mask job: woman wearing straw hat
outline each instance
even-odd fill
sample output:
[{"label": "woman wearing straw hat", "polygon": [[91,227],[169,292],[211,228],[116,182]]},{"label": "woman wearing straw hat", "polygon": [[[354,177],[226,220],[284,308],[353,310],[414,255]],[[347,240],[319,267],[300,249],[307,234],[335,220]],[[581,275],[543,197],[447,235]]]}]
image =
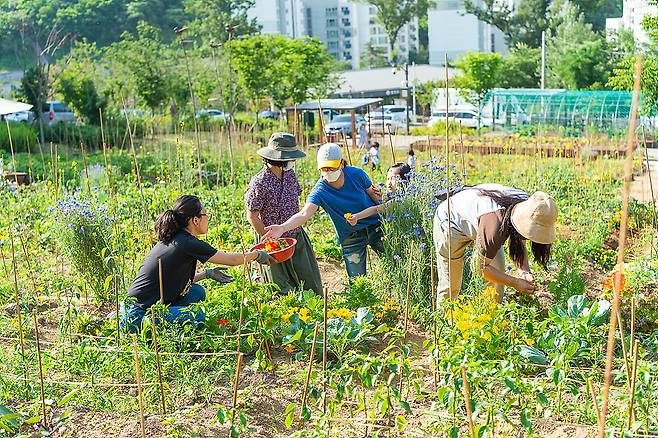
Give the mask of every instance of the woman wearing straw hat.
[{"label": "woman wearing straw hat", "polygon": [[[264,168],[252,178],[244,197],[247,210],[247,219],[261,238],[266,232],[267,226],[284,222],[299,212],[299,198],[301,190],[293,168],[295,160],[307,155],[298,149],[293,135],[288,133],[273,133],[267,146],[258,150],[257,154],[264,159]],[[295,238],[297,242],[292,258],[283,262],[263,267],[263,273],[266,281],[277,284],[284,293],[301,288],[322,294],[322,285],[318,264],[309,237],[302,227],[298,226],[286,231],[282,236]]]},{"label": "woman wearing straw hat", "polygon": [[[545,268],[550,256],[552,243],[556,240],[555,224],[558,212],[554,201],[547,193],[537,192],[531,196],[520,190],[496,184],[483,184],[472,187],[468,187],[450,197],[450,222],[448,218],[448,201],[441,202],[435,214],[433,225],[433,237],[437,255],[438,279],[437,299],[449,298],[454,299],[458,296],[461,286],[465,251],[469,244],[475,243],[481,257],[480,266],[484,278],[496,287],[498,301],[502,300],[505,285],[511,287],[524,295],[534,292],[534,277],[530,271],[526,241],[530,241],[534,261]],[[518,269],[518,276],[508,275],[505,271],[505,258],[504,243],[509,240],[510,257]],[[447,277],[450,263],[450,279]]]},{"label": "woman wearing straw hat", "polygon": [[343,159],[341,148],[338,144],[328,143],[319,148],[317,154],[317,167],[321,172],[321,178],[317,181],[301,211],[284,222],[266,227],[267,232],[264,237],[278,237],[289,230],[299,227],[305,223],[322,207],[329,216],[335,228],[342,250],[347,272],[350,278],[366,274],[366,253],[368,245],[378,253],[383,252],[383,236],[378,215],[365,218],[353,226],[346,221],[353,212],[358,212],[378,204],[381,200],[381,193],[373,186],[369,177],[362,169],[346,165]]}]

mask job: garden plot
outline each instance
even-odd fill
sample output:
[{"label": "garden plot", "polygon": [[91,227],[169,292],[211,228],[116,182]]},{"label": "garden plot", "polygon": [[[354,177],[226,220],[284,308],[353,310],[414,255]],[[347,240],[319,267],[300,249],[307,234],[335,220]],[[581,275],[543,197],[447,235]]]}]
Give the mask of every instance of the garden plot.
[{"label": "garden plot", "polygon": [[[157,327],[158,355],[148,323],[135,339],[117,328],[115,311],[152,241],[153,220],[183,191],[199,195],[212,217],[206,240],[222,250],[248,248],[253,237],[244,217],[242,194],[246,182],[261,166],[252,156],[253,146],[244,138],[235,149],[236,184],[214,178],[197,185],[197,152],[154,139],[132,154],[117,148],[82,156],[77,149],[63,149],[49,161],[31,161],[37,182],[26,188],[2,192],[0,294],[6,304],[0,312],[0,436],[141,436],[140,391],[146,436],[304,436],[470,436],[467,407],[476,436],[596,436],[612,285],[615,279],[616,248],[607,241],[620,230],[622,162],[616,159],[519,158],[515,155],[451,155],[452,166],[436,158],[436,151],[418,152],[419,167],[412,184],[384,217],[386,250],[380,258],[372,254],[371,274],[348,285],[328,217],[319,214],[308,227],[329,293],[326,319],[323,300],[311,292],[281,294],[273,286],[251,281],[243,266],[229,270],[237,281],[227,285],[207,282],[206,327],[201,331],[164,324]],[[550,193],[558,201],[560,234],[548,272],[537,271],[538,297],[512,296],[499,305],[476,270],[467,270],[462,299],[434,307],[432,295],[436,280],[431,234],[435,192],[446,180],[473,183],[493,181]],[[633,203],[628,211],[629,252],[623,270],[621,326],[617,336],[607,427],[612,431],[630,430],[640,437],[658,432],[657,299],[658,264],[655,259],[650,207]],[[307,192],[317,178],[311,157],[296,164],[303,191]],[[201,158],[206,169],[229,173],[229,163],[206,147]],[[385,174],[376,170],[370,177],[383,184]],[[18,154],[18,162],[27,167],[29,157]],[[391,163],[391,156],[383,149],[382,162]],[[238,350],[242,353],[242,366],[236,370]],[[85,172],[84,161],[99,172]],[[156,304],[156,316],[165,310]]]}]

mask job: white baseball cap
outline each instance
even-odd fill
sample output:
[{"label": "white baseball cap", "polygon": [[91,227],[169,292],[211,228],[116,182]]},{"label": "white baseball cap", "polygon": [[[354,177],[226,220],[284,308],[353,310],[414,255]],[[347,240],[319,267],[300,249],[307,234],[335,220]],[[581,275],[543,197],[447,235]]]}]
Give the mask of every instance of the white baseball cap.
[{"label": "white baseball cap", "polygon": [[341,148],[338,144],[334,143],[328,143],[323,145],[318,149],[317,156],[317,168],[320,169],[327,167],[328,168],[338,168],[340,164],[343,157]]}]

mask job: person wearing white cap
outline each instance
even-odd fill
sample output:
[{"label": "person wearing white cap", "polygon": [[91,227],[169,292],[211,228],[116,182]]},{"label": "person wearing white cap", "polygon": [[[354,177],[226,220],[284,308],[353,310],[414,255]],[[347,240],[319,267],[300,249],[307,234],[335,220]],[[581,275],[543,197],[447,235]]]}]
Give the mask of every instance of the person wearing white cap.
[{"label": "person wearing white cap", "polygon": [[268,231],[263,237],[277,238],[287,231],[303,225],[322,207],[331,219],[341,246],[347,272],[350,278],[366,274],[366,252],[368,245],[378,253],[383,252],[383,236],[380,226],[380,219],[378,215],[365,218],[354,225],[349,224],[347,220],[353,212],[358,212],[375,205],[381,202],[381,192],[374,187],[369,177],[362,169],[346,165],[339,144],[329,143],[319,147],[317,154],[317,166],[321,173],[321,177],[312,189],[302,210],[281,224],[264,227]]},{"label": "person wearing white cap", "polygon": [[[262,236],[266,233],[265,226],[283,222],[299,212],[299,197],[301,190],[293,168],[295,160],[307,155],[297,147],[295,138],[291,133],[277,132],[270,137],[267,146],[258,150],[257,154],[264,159],[264,166],[260,172],[252,178],[244,196],[248,220],[258,235]],[[315,254],[308,236],[303,227],[296,227],[284,233],[283,237],[294,237],[297,241],[293,257],[283,262],[263,267],[262,274],[266,281],[277,284],[284,294],[295,289],[314,290],[319,296],[323,294],[321,277]]]},{"label": "person wearing white cap", "polygon": [[[480,255],[480,267],[484,278],[496,288],[498,301],[502,300],[505,285],[511,287],[524,295],[534,292],[534,277],[530,271],[526,241],[530,241],[531,249],[535,261],[545,269],[550,256],[552,243],[556,240],[556,223],[558,211],[554,200],[544,192],[536,192],[531,196],[520,190],[496,184],[483,184],[466,188],[450,197],[450,218],[448,218],[448,201],[443,201],[436,210],[433,223],[433,237],[437,256],[438,278],[437,299],[456,299],[461,289],[465,250],[474,242]],[[504,243],[509,240],[510,257],[518,269],[518,277],[506,274]],[[450,263],[450,281],[447,277]]]}]

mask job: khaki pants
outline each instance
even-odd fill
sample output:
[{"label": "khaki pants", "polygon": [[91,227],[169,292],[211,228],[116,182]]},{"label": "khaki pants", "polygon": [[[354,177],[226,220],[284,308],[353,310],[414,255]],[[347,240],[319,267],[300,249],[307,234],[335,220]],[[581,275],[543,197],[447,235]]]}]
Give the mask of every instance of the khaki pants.
[{"label": "khaki pants", "polygon": [[[465,252],[468,246],[474,242],[458,230],[452,228],[450,231],[450,255],[448,252],[448,234],[447,225],[436,219],[435,216],[433,227],[433,238],[436,251],[438,280],[437,291],[437,302],[447,298],[456,299],[460,292],[463,274]],[[505,273],[505,253],[503,245],[489,264],[493,267]],[[490,283],[498,291],[498,300],[501,301],[504,293],[504,285]],[[450,264],[450,280],[449,282],[448,266]]]}]

